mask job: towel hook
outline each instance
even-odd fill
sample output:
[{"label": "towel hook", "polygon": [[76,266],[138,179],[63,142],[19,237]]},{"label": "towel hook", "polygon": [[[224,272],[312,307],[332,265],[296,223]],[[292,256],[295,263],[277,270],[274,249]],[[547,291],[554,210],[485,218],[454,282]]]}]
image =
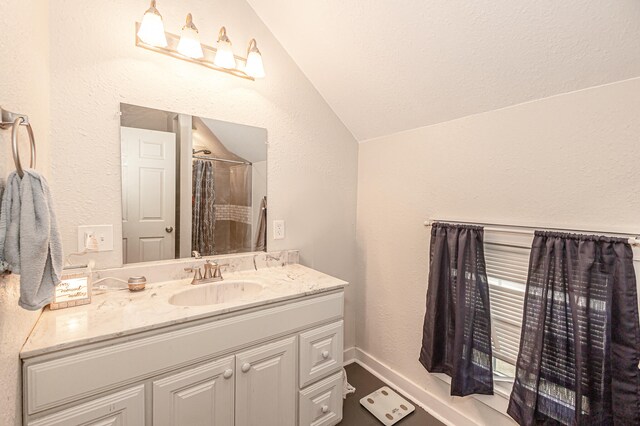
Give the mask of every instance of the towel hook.
[{"label": "towel hook", "polygon": [[11,125],[12,129],[12,152],[14,161],[18,175],[22,178],[24,175],[24,171],[22,167],[19,154],[18,137],[18,129],[20,125],[26,126],[30,141],[30,168],[35,168],[36,162],[36,149],[34,133],[26,115],[13,113],[0,108],[0,129],[8,129]]}]

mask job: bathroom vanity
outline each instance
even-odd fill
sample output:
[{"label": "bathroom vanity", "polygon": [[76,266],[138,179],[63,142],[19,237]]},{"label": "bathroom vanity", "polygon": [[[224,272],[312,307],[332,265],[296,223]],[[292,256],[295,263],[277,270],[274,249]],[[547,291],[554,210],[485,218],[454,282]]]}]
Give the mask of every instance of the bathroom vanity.
[{"label": "bathroom vanity", "polygon": [[92,304],[58,311],[45,311],[22,350],[24,423],[31,426],[58,425],[164,425],[269,426],[304,425],[325,426],[337,424],[342,419],[344,282],[298,264],[243,270],[225,274],[223,282],[190,286],[188,278],[148,285],[146,290],[138,294],[125,291],[114,291],[94,297]]}]

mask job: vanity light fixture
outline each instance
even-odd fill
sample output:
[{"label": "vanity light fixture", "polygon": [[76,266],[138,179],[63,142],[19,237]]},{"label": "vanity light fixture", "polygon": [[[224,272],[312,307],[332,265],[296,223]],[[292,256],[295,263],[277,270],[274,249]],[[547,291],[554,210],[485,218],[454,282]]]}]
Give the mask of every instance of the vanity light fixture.
[{"label": "vanity light fixture", "polygon": [[215,65],[223,68],[230,69],[236,68],[236,63],[232,48],[232,45],[226,33],[226,29],[224,26],[220,28],[218,40],[216,46],[217,50],[214,61]]},{"label": "vanity light fixture", "polygon": [[177,51],[181,54],[190,58],[199,59],[204,56],[201,44],[200,43],[198,30],[196,26],[194,25],[191,13],[187,13],[186,22],[182,29],[180,40],[177,47]]},{"label": "vanity light fixture", "polygon": [[261,54],[254,38],[250,41],[246,58],[234,55],[231,42],[228,37],[224,25],[220,30],[216,48],[200,43],[198,30],[193,21],[192,14],[188,14],[180,36],[164,31],[162,18],[156,7],[156,1],[152,0],[149,8],[145,13],[141,23],[136,22],[136,46],[186,61],[198,64],[217,71],[221,71],[244,79],[253,80],[264,77],[265,75]]},{"label": "vanity light fixture", "polygon": [[162,17],[156,7],[156,1],[152,0],[149,7],[146,11],[144,15],[138,31],[137,35],[144,43],[158,47],[167,47],[168,44],[166,39]]},{"label": "vanity light fixture", "polygon": [[265,73],[263,64],[261,54],[257,47],[257,43],[255,39],[252,39],[249,44],[246,64],[245,68],[245,72],[250,76],[257,78],[265,78]]}]

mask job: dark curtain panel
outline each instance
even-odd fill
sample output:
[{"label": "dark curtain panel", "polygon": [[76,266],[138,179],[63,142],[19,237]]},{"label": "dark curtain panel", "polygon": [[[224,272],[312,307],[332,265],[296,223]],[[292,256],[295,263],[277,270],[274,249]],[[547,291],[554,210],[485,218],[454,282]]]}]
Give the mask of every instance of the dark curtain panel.
[{"label": "dark curtain panel", "polygon": [[520,348],[517,364],[516,378],[507,412],[521,425],[549,424],[578,425],[640,425],[640,372],[637,365],[640,360],[640,336],[636,282],[630,245],[623,239],[536,231],[532,245]]},{"label": "dark curtain panel", "polygon": [[192,171],[192,250],[198,251],[203,256],[213,255],[215,247],[214,241],[215,221],[215,209],[214,205],[215,199],[213,168],[212,162],[205,160],[193,160]]},{"label": "dark curtain panel", "polygon": [[483,239],[483,227],[436,223],[432,225],[430,248],[430,265],[426,312],[423,331],[423,341],[419,360],[429,372],[445,373],[452,377],[451,395],[463,396],[475,393],[484,394],[493,394],[493,381],[489,293],[484,256]]}]

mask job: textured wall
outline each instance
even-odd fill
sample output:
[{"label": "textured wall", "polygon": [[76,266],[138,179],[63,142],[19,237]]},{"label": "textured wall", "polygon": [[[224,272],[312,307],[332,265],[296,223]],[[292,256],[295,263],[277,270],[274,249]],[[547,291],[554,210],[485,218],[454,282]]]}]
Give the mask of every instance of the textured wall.
[{"label": "textured wall", "polygon": [[357,295],[357,346],[475,419],[485,424],[510,423],[504,418],[496,418],[495,412],[470,399],[449,398],[448,388],[437,379],[431,378],[418,362],[427,287],[429,230],[422,222],[429,218],[600,230],[616,228],[631,232],[640,230],[640,169],[637,162],[640,157],[640,79],[632,79],[464,118],[368,141],[359,145],[358,219],[357,232],[360,284]]},{"label": "textured wall", "polygon": [[[113,223],[117,242],[121,235],[119,104],[123,102],[267,128],[269,142],[268,187],[270,219],[286,219],[287,239],[277,241],[269,240],[269,249],[300,248],[302,263],[354,283],[355,275],[355,213],[357,169],[357,143],[246,2],[234,0],[191,0],[187,2],[167,0],[158,4],[167,30],[176,33],[183,24],[186,13],[192,12],[203,42],[214,45],[220,25],[225,24],[237,54],[244,53],[250,37],[256,37],[263,55],[268,78],[255,82],[247,81],[136,47],[134,37],[134,22],[140,19],[149,2],[120,0],[106,2],[68,1],[51,1],[51,129],[53,189],[57,196],[65,252],[76,251],[77,225]],[[95,255],[99,266],[115,266],[121,263],[121,249],[117,243],[115,251]],[[348,291],[346,345],[354,343],[351,289]]]},{"label": "textured wall", "polygon": [[19,277],[12,275],[0,279],[0,384],[0,416],[2,425],[21,425],[21,365],[18,354],[39,316],[41,311],[28,311],[18,306],[17,301],[19,297]]},{"label": "textured wall", "polygon": [[370,139],[524,102],[634,77],[640,73],[640,3],[636,0],[603,1],[599,0],[459,1],[442,0],[364,1],[326,0],[321,1],[249,0],[249,2],[358,140]]},{"label": "textured wall", "polygon": [[[0,0],[0,7],[0,80],[0,106],[14,112],[27,114],[31,120],[37,143],[37,167],[48,175],[49,151],[48,133],[49,119],[48,107],[49,67],[47,32],[48,20],[47,0]],[[18,353],[40,313],[27,311],[17,305],[19,294],[19,282],[16,276],[0,278],[0,421],[4,425],[21,424],[20,391],[21,385]],[[15,167],[13,163],[10,145],[10,131],[0,129],[0,187],[3,187],[7,176]],[[28,165],[28,137],[25,131],[20,131],[20,139],[27,143],[22,144],[23,165]]]}]

